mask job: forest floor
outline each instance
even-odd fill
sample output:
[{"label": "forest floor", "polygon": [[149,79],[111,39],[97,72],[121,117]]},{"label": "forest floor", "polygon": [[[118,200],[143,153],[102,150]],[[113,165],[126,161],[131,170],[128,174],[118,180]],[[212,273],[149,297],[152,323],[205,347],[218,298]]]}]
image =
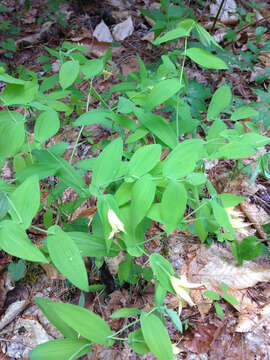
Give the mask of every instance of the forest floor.
[{"label": "forest floor", "polygon": [[[156,240],[146,244],[148,252],[157,252],[165,256],[173,266],[176,274],[185,274],[190,281],[207,284],[208,288],[220,292],[220,282],[225,282],[239,303],[234,307],[224,300],[219,301],[224,313],[222,320],[216,315],[214,304],[203,304],[197,307],[184,306],[181,317],[186,329],[182,334],[169,325],[168,330],[172,341],[182,350],[175,358],[191,360],[270,360],[270,258],[265,254],[252,261],[246,261],[242,267],[236,265],[236,261],[230,250],[221,244],[215,243],[210,247],[203,246],[197,237],[185,231],[176,231],[168,238],[157,235],[165,230],[154,222],[147,234],[147,238],[157,236]],[[11,73],[21,72],[26,68],[42,75],[50,76],[59,71],[59,60],[47,60],[48,53],[45,47],[55,49],[64,41],[81,44],[89,49],[89,58],[102,57],[111,45],[106,39],[104,29],[98,39],[93,36],[93,30],[103,21],[111,31],[114,26],[130,18],[133,25],[127,22],[121,29],[121,35],[126,39],[114,41],[112,59],[115,65],[111,73],[96,80],[95,88],[101,92],[108,91],[112,84],[117,83],[117,75],[126,76],[139,68],[137,53],[147,65],[158,61],[163,53],[163,47],[153,47],[152,20],[142,15],[138,9],[158,8],[160,4],[151,0],[60,1],[58,10],[48,7],[43,0],[29,1],[30,7],[26,8],[27,1],[1,0],[0,6],[6,6],[8,11],[0,13],[0,65],[6,64]],[[216,72],[202,71],[195,65],[188,67],[186,73],[189,80],[195,80],[213,92],[225,82],[231,84],[233,94],[248,102],[257,101],[257,96],[252,92],[252,88],[268,90],[269,74],[265,69],[270,68],[270,52],[250,52],[249,41],[256,39],[256,29],[260,26],[267,28],[265,34],[270,40],[270,16],[269,3],[256,1],[253,5],[263,3],[266,7],[257,9],[250,3],[240,0],[225,1],[224,11],[213,30],[212,27],[217,9],[213,7],[214,1],[198,1],[186,0],[186,5],[193,9],[199,23],[212,33],[221,46],[230,50],[237,56],[241,53],[247,63],[243,70],[236,66],[234,71]],[[0,258],[0,306],[2,314],[0,320],[0,359],[27,359],[30,351],[37,343],[59,337],[58,331],[51,325],[33,301],[34,295],[78,304],[81,292],[72,286],[52,267],[43,267],[27,262],[24,277],[15,283],[11,281],[7,266],[13,258],[3,252]],[[270,222],[270,181],[259,175],[250,187],[248,177],[242,174],[231,181],[232,165],[229,161],[220,161],[209,168],[209,175],[219,192],[230,192],[247,197],[240,210],[245,222],[250,225],[248,234],[259,234],[262,239],[266,238],[262,225]],[[142,309],[153,303],[154,286],[143,289],[138,285],[129,285],[122,288],[107,281],[107,291],[101,293],[90,293],[85,295],[85,307],[101,314],[115,332],[126,324],[126,319],[110,319],[111,313],[132,303]],[[106,348],[100,345],[95,345],[92,353],[81,358],[107,360],[155,359],[151,355],[137,355],[128,346]],[[92,129],[92,145],[82,140],[75,153],[74,162],[93,156],[100,142],[109,136],[106,128],[97,126]],[[79,130],[64,125],[58,135],[53,138],[53,142],[66,141],[71,144],[68,158],[76,141]],[[175,295],[166,297],[166,306],[177,311],[179,303]],[[43,234],[32,228],[28,235],[37,242],[43,240]],[[200,304],[201,292],[194,289],[191,294],[194,301]],[[231,41],[222,38],[229,31],[235,31],[235,38]],[[91,215],[93,204],[88,204],[80,213]],[[242,162],[254,169],[254,158],[250,157]],[[72,191],[64,193],[63,203],[71,200],[73,195]],[[269,135],[270,119],[261,132]],[[1,175],[8,179],[10,170],[6,168]],[[106,284],[106,272],[103,268],[105,275],[100,275]],[[250,22],[247,14],[253,14]],[[244,23],[239,27],[240,17]],[[79,90],[84,91],[83,82]],[[5,85],[0,82],[0,90]]]}]

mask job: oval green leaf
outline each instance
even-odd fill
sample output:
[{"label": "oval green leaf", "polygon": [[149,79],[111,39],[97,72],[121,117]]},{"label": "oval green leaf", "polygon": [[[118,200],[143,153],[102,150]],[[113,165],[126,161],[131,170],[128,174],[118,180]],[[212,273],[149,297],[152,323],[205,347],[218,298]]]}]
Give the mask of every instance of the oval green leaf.
[{"label": "oval green leaf", "polygon": [[143,336],[147,345],[152,352],[157,358],[159,360],[174,360],[172,345],[167,331],[160,319],[156,315],[152,314],[142,314],[140,319]]},{"label": "oval green leaf", "polygon": [[79,288],[84,291],[88,291],[89,286],[88,283],[88,278],[85,266],[80,252],[77,246],[70,236],[57,226],[52,226],[49,230],[55,232],[55,235],[49,235],[47,239],[47,244],[50,256],[56,268],[73,284]]},{"label": "oval green leaf", "polygon": [[137,225],[141,222],[146,215],[152,204],[155,196],[156,189],[156,185],[151,179],[147,177],[143,177],[136,182],[132,189],[131,202],[131,211],[132,225],[134,230]]},{"label": "oval green leaf", "polygon": [[64,303],[49,302],[48,309],[53,309],[58,315],[61,319],[77,332],[87,339],[95,343],[110,346],[114,343],[114,340],[109,338],[113,333],[109,326],[102,318],[90,311],[86,309],[75,305]]},{"label": "oval green leaf", "polygon": [[9,212],[13,220],[21,225],[26,230],[31,224],[33,218],[38,211],[40,204],[40,191],[38,177],[36,176],[31,176],[24,181],[12,194],[10,197],[10,207]]},{"label": "oval green leaf", "polygon": [[191,48],[187,50],[186,55],[192,60],[198,64],[204,67],[211,69],[228,69],[228,67],[226,63],[218,57],[214,55],[210,52],[204,49],[200,48]]},{"label": "oval green leaf", "polygon": [[230,104],[232,96],[231,89],[227,86],[223,86],[216,90],[210,102],[208,109],[207,116],[207,120],[209,121],[213,120],[218,117],[223,110]]},{"label": "oval green leaf", "polygon": [[150,145],[146,145],[141,147],[135,152],[130,161],[128,164],[128,176],[142,177],[144,175],[154,168],[160,159],[161,155],[161,145],[157,144],[154,144]]},{"label": "oval green leaf", "polygon": [[141,329],[137,329],[129,334],[128,338],[129,344],[132,350],[139,354],[145,354],[151,351],[145,342],[142,331]]},{"label": "oval green leaf", "polygon": [[42,143],[43,142],[56,134],[60,127],[60,123],[58,115],[56,111],[50,110],[48,111],[41,112],[39,116],[38,116],[35,124],[34,133],[35,140],[37,140]]},{"label": "oval green leaf", "polygon": [[172,293],[175,294],[175,292],[171,284],[170,277],[174,275],[174,272],[172,266],[169,261],[165,259],[162,255],[156,253],[152,253],[150,257],[150,264],[153,271],[157,280],[159,281],[163,289]]},{"label": "oval green leaf", "polygon": [[184,185],[173,180],[168,184],[168,185],[163,194],[161,204],[161,214],[164,224],[166,232],[169,235],[176,228],[184,214],[186,208],[187,198],[187,193]]},{"label": "oval green leaf", "polygon": [[58,359],[65,360],[74,360],[92,351],[92,347],[88,340],[84,339],[56,339],[39,345],[34,348],[31,352],[29,356],[31,360],[60,360]]},{"label": "oval green leaf", "polygon": [[50,263],[43,254],[29,239],[23,228],[19,225],[12,221],[8,220],[4,222],[3,221],[2,226],[3,226],[0,231],[0,248],[1,248],[8,253],[19,258],[30,261],[35,262],[46,263]]},{"label": "oval green leaf", "polygon": [[59,81],[62,88],[65,89],[69,87],[76,79],[79,74],[80,67],[78,61],[67,61],[61,66],[59,74]]}]

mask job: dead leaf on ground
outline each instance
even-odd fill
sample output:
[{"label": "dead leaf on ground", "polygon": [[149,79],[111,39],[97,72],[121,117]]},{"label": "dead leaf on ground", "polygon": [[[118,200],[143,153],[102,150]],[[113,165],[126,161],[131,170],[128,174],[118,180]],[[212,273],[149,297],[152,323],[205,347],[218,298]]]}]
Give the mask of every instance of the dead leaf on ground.
[{"label": "dead leaf on ground", "polygon": [[105,21],[101,21],[96,27],[93,33],[93,36],[100,42],[110,43],[113,42],[113,38],[111,33],[108,27],[104,22]]},{"label": "dead leaf on ground", "polygon": [[128,19],[116,25],[115,26],[112,33],[115,40],[118,41],[122,41],[124,40],[132,34],[134,30],[134,28],[131,16],[129,16]]}]

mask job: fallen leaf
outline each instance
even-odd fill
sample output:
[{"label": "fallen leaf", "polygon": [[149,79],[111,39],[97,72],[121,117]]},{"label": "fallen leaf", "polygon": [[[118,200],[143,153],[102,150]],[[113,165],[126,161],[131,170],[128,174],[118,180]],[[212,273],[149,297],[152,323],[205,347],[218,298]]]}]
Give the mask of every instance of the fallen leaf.
[{"label": "fallen leaf", "polygon": [[93,36],[100,42],[110,43],[113,42],[113,38],[110,31],[108,27],[104,22],[105,21],[101,21],[96,27],[93,33]]},{"label": "fallen leaf", "polygon": [[113,29],[113,36],[116,41],[122,41],[132,34],[134,30],[133,21],[132,23],[132,19],[129,15],[128,19],[116,25]]}]

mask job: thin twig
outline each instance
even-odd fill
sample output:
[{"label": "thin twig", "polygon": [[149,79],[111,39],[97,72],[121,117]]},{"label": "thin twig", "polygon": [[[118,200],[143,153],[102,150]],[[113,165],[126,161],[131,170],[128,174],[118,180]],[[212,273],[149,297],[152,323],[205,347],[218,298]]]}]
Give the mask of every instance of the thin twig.
[{"label": "thin twig", "polygon": [[219,17],[221,11],[223,7],[225,0],[222,0],[221,4],[220,5],[216,16],[214,20],[214,22],[210,31],[211,33],[213,32],[217,21]]}]

